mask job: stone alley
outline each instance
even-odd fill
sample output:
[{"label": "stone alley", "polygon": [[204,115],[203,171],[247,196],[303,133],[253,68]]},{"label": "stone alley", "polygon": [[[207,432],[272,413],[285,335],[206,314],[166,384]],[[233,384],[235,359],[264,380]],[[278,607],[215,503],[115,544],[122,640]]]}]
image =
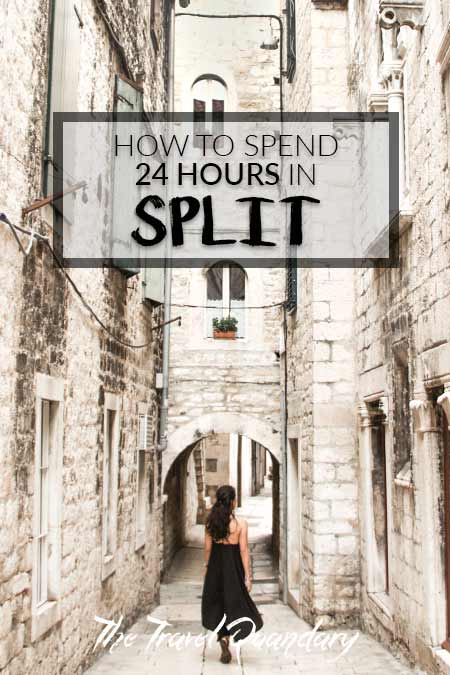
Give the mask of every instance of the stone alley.
[{"label": "stone alley", "polygon": [[[2,0],[0,11],[0,440],[0,675],[50,675],[241,672],[343,675],[450,674],[450,2],[444,0]],[[205,634],[201,600],[242,613],[243,602],[261,628],[227,666],[227,642],[190,641],[180,652],[165,638],[157,649],[148,615],[170,623],[169,633]],[[111,642],[101,643],[102,620],[112,623]],[[203,573],[213,589],[203,594]]]},{"label": "stone alley", "polygon": [[[348,651],[335,661],[344,648],[338,646],[325,650],[312,646],[307,649],[307,640],[300,646],[293,645],[285,654],[283,648],[278,649],[251,644],[242,647],[239,664],[233,652],[233,662],[227,668],[227,672],[269,675],[273,673],[288,674],[365,675],[369,672],[382,675],[407,675],[414,672],[406,663],[395,658],[368,636],[355,631],[344,631],[340,634],[349,640],[357,633],[357,640]],[[221,672],[224,667],[217,659],[218,649],[215,640],[210,644],[184,646],[180,651],[166,639],[158,646],[149,643],[156,627],[143,617],[127,631],[137,636],[130,648],[121,644],[101,657],[95,666],[88,671],[86,675],[107,675],[161,673],[179,669],[181,663],[184,672],[194,675],[207,675]],[[202,542],[194,540],[178,552],[161,588],[161,604],[149,615],[154,619],[171,624],[163,629],[172,635],[176,633],[198,635],[204,634],[199,617],[202,585]],[[279,640],[280,634],[305,634],[312,629],[290,609],[281,603],[273,592],[273,579],[268,578],[267,541],[270,532],[264,532],[270,497],[249,497],[237,513],[252,519],[250,537],[253,565],[263,562],[254,576],[253,596],[261,606],[265,624],[264,631],[268,636],[274,633]],[[327,632],[322,632],[318,634],[323,639]]]}]

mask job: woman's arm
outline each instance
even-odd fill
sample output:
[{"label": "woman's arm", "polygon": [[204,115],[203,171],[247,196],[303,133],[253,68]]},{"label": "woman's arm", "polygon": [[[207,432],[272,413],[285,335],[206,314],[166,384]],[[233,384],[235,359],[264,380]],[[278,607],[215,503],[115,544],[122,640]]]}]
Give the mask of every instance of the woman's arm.
[{"label": "woman's arm", "polygon": [[239,539],[240,553],[244,569],[245,575],[245,586],[250,593],[252,584],[251,580],[250,569],[250,561],[248,545],[248,528],[247,521],[243,519],[241,530],[239,535]]},{"label": "woman's arm", "polygon": [[205,568],[205,572],[206,574],[206,569],[208,564],[212,546],[212,538],[210,534],[208,533],[206,529],[205,530],[204,552]]}]

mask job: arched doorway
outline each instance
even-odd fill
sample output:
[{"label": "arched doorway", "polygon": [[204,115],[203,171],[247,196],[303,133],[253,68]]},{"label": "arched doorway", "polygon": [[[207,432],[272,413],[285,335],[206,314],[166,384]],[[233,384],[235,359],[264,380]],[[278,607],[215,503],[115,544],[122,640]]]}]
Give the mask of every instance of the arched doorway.
[{"label": "arched doorway", "polygon": [[[236,486],[238,497],[238,515],[246,518],[249,524],[249,535],[256,594],[264,595],[264,589],[270,589],[267,593],[278,597],[278,564],[280,541],[280,489],[279,432],[263,422],[237,414],[225,413],[221,416],[215,415],[206,416],[176,431],[169,440],[167,451],[163,455],[163,548],[163,580],[167,575],[177,554],[189,547],[201,548],[204,532],[204,524],[208,509],[212,505],[218,485],[228,483]],[[179,442],[186,444],[180,449]]]}]

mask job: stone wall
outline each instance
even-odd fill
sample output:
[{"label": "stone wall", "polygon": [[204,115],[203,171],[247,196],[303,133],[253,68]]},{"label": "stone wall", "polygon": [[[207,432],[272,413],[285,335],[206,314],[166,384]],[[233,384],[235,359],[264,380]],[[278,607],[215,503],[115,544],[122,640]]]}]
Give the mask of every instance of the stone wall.
[{"label": "stone wall", "polygon": [[[359,612],[359,551],[357,473],[357,460],[355,442],[353,320],[353,270],[325,268],[321,269],[299,269],[297,289],[298,298],[297,307],[288,317],[287,363],[288,373],[288,419],[290,439],[298,439],[301,476],[299,488],[301,527],[300,589],[288,589],[300,597],[298,609],[303,617],[312,622],[320,618],[328,625],[357,623]],[[286,89],[286,109],[293,112],[346,110],[348,104],[347,91],[348,58],[346,50],[347,14],[333,3],[316,3],[305,0],[296,3],[297,45],[297,65],[294,80]]]},{"label": "stone wall", "polygon": [[[161,333],[150,328],[160,321],[160,309],[141,304],[139,278],[126,279],[118,269],[74,269],[69,272],[88,302],[116,336],[131,343],[149,342],[149,347],[138,351],[123,346],[102,331],[72,292],[44,244],[35,241],[28,256],[23,255],[8,228],[1,223],[2,334],[0,339],[2,388],[0,393],[1,443],[4,448],[0,484],[2,523],[0,535],[0,671],[7,673],[75,673],[92,658],[92,648],[99,631],[94,615],[117,619],[122,613],[127,624],[158,600],[160,519],[159,502],[161,461],[156,451],[159,401],[154,385],[155,372],[160,369]],[[22,219],[21,210],[41,195],[44,120],[46,115],[49,7],[47,1],[35,0],[25,3],[7,2],[2,23],[1,69],[4,93],[1,114],[0,183],[3,196],[2,209],[13,223],[51,235],[52,215],[51,206]],[[64,395],[62,492],[61,503],[61,561],[60,620],[38,639],[32,640],[32,598],[36,382],[38,373],[62,380]],[[148,3],[90,2],[78,3],[82,21],[80,74],[77,100],[79,110],[112,110],[115,73],[126,70],[131,78],[144,70],[147,105],[163,109],[167,101],[164,38],[157,57],[148,48]],[[102,550],[103,418],[105,393],[118,394],[120,423],[116,570],[101,583]],[[140,403],[150,414],[150,451],[147,462],[146,544],[136,553],[136,483],[138,416]],[[104,21],[108,19],[124,48],[125,60],[120,55]],[[20,234],[25,246],[28,238]]]},{"label": "stone wall", "polygon": [[[230,437],[226,434],[217,434],[212,436],[207,437],[204,442],[205,454],[205,478],[206,490],[205,494],[210,497],[213,502],[215,499],[215,493],[218,487],[230,483]],[[216,460],[216,465],[215,470],[211,470],[208,466],[208,460]]]},{"label": "stone wall", "polygon": [[[408,408],[408,400],[424,400],[426,409],[435,407],[433,387],[441,388],[448,379],[449,332],[449,215],[446,200],[448,181],[448,124],[450,111],[445,106],[445,79],[436,60],[436,52],[445,30],[444,10],[447,2],[423,2],[422,31],[402,27],[400,38],[404,50],[403,87],[405,94],[406,179],[407,197],[400,223],[399,265],[396,269],[358,271],[356,283],[356,315],[358,386],[359,400],[378,395],[385,398],[387,413],[388,528],[389,532],[389,592],[381,607],[372,591],[368,558],[371,548],[368,521],[371,512],[362,506],[363,536],[362,543],[363,625],[386,642],[392,642],[431,671],[444,667],[433,647],[439,647],[445,632],[445,605],[441,559],[444,549],[442,514],[438,517],[442,495],[442,453],[435,433],[430,432],[435,441],[425,450],[428,429],[437,428],[432,418],[418,426]],[[352,68],[351,93],[353,109],[365,109],[369,95],[380,90],[378,67],[381,58],[379,44],[367,37],[377,29],[378,2],[362,4],[349,0],[350,47]],[[441,589],[441,600],[437,602],[434,589]],[[436,551],[435,563],[429,557],[429,549]],[[426,434],[416,433],[421,427]]]}]

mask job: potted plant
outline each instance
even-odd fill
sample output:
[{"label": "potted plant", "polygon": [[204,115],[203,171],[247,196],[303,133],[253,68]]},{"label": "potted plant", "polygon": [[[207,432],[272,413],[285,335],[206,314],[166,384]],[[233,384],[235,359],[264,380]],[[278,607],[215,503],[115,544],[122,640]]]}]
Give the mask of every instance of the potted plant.
[{"label": "potted plant", "polygon": [[236,318],[228,316],[221,319],[217,318],[217,317],[213,319],[213,335],[214,339],[236,339],[237,326],[238,322]]}]

